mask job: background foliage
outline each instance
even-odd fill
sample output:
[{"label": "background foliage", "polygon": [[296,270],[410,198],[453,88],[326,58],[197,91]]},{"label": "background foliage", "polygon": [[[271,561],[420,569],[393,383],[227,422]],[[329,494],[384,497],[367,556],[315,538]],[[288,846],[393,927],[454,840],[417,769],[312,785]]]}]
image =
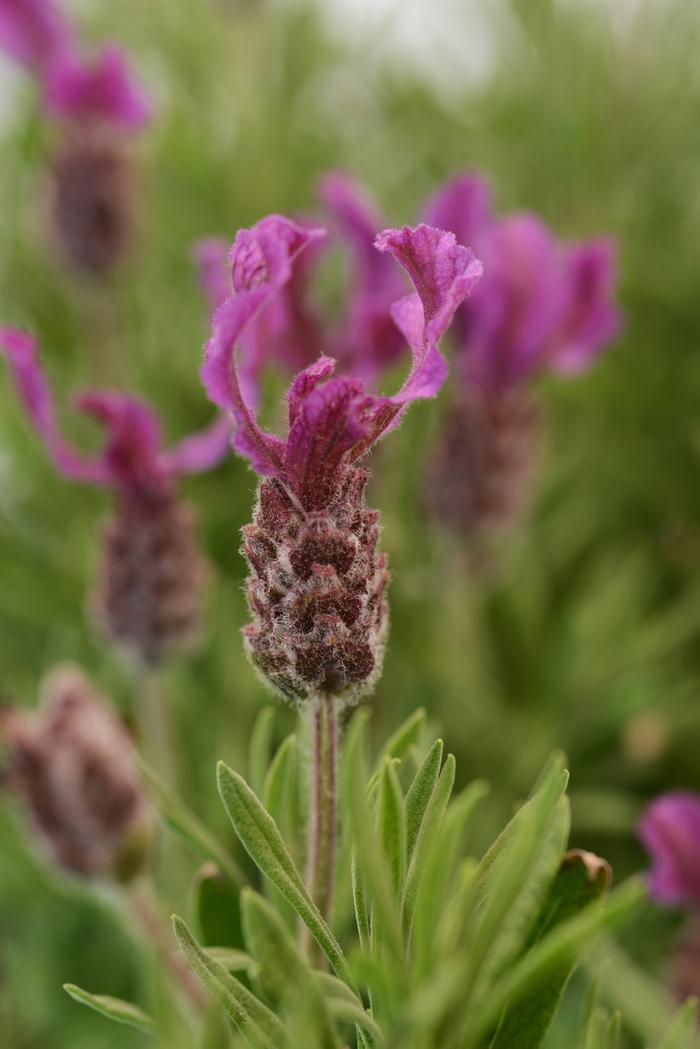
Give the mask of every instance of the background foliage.
[{"label": "background foliage", "polygon": [[[699,788],[697,690],[700,654],[700,313],[697,292],[700,258],[699,9],[688,0],[640,3],[626,19],[592,5],[535,0],[480,5],[494,22],[492,71],[468,87],[439,90],[408,62],[386,61],[382,46],[332,40],[314,7],[192,0],[126,1],[81,12],[90,35],[117,37],[130,47],[158,99],[161,116],[140,146],[145,185],[140,254],[106,291],[83,286],[64,273],[42,239],[37,203],[48,144],[32,88],[22,80],[0,148],[0,315],[37,332],[62,403],[87,382],[130,384],[159,405],[174,439],[210,414],[196,375],[207,320],[188,254],[192,240],[214,232],[230,236],[268,211],[308,211],[317,178],[330,167],[349,167],[377,193],[392,224],[413,220],[428,192],[458,168],[475,167],[491,178],[499,209],[537,209],[563,237],[610,231],[619,239],[626,329],[618,345],[588,377],[574,383],[546,382],[540,392],[548,417],[548,449],[530,525],[511,544],[498,579],[487,587],[472,576],[461,552],[431,529],[423,511],[421,469],[442,405],[416,410],[376,460],[372,501],[382,509],[392,573],[392,628],[386,668],[373,703],[378,738],[420,704],[448,739],[462,783],[482,775],[493,787],[476,823],[476,846],[492,838],[529,788],[553,745],[567,751],[572,775],[573,840],[611,859],[618,879],[645,863],[634,839],[634,823],[646,797],[671,786]],[[130,678],[93,632],[84,611],[104,497],[58,479],[18,409],[5,373],[0,382],[0,690],[14,701],[33,704],[41,674],[59,659],[83,662],[128,715],[133,701]],[[48,1049],[136,1046],[141,1036],[111,1027],[74,1006],[59,989],[65,980],[139,1000],[147,977],[110,906],[84,900],[73,887],[54,882],[26,852],[7,813],[0,815],[0,1045]],[[186,483],[200,509],[204,541],[217,567],[205,648],[176,667],[167,679],[181,786],[195,810],[223,835],[232,835],[216,798],[213,770],[217,757],[244,771],[251,725],[265,697],[243,654],[238,632],[245,619],[238,528],[249,519],[254,477],[233,457],[213,474]],[[649,911],[631,938],[641,959],[660,973],[678,921]],[[194,860],[171,843],[161,877],[170,901],[181,910]],[[280,709],[275,728],[281,739],[293,716]],[[468,43],[467,16],[454,28]],[[563,1027],[551,1044],[569,1044]]]}]

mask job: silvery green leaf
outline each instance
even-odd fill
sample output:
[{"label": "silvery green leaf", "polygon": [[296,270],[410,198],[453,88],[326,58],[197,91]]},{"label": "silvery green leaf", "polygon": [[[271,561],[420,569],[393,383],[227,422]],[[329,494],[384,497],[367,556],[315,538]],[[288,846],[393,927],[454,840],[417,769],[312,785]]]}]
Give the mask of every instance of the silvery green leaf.
[{"label": "silvery green leaf", "polygon": [[423,815],[411,855],[406,881],[402,915],[404,935],[410,939],[417,897],[430,853],[433,847],[449,802],[454,783],[456,767],[453,755],[448,755]]},{"label": "silvery green leaf", "polygon": [[406,869],[406,825],[404,800],[393,760],[388,758],[384,761],[381,771],[379,783],[379,837],[388,862],[394,892],[399,898],[402,892]]},{"label": "silvery green leaf", "polygon": [[[611,874],[608,864],[589,853],[574,851],[566,855],[544,901],[540,914],[526,946],[526,951],[530,950],[558,925],[574,916],[594,901],[603,897],[609,886]],[[497,1034],[492,1043],[492,1049],[536,1049],[541,1043],[559,1005],[573,967],[573,959],[564,961],[560,968],[553,970],[546,980],[539,983],[525,995],[509,1004],[500,1020]]]},{"label": "silvery green leaf", "polygon": [[429,804],[439,776],[444,744],[439,738],[434,743],[416,774],[406,795],[407,849],[407,860],[410,864],[413,851],[420,829],[424,814]]},{"label": "silvery green leaf", "polygon": [[219,792],[230,819],[242,844],[261,871],[294,909],[303,921],[341,979],[351,982],[348,965],[340,946],[312,900],[290,855],[275,822],[243,778],[221,762],[218,767],[218,780]]},{"label": "silvery green leaf", "polygon": [[638,879],[631,879],[610,895],[604,907],[596,900],[575,916],[557,926],[528,953],[508,969],[478,1004],[468,1010],[462,1025],[460,1047],[466,1049],[479,1046],[484,1036],[496,1027],[503,1009],[509,1001],[523,996],[533,988],[539,986],[564,965],[573,963],[603,931],[626,919],[646,897],[645,885]]},{"label": "silvery green leaf", "polygon": [[115,1022],[135,1028],[149,1035],[156,1035],[156,1026],[154,1020],[139,1008],[133,1004],[111,996],[92,994],[73,984],[67,983],[64,988],[68,995],[76,1001],[96,1011],[105,1017]]},{"label": "silvery green leaf", "polygon": [[173,926],[178,943],[189,966],[205,987],[222,1006],[248,1044],[254,1049],[277,1049],[284,1037],[284,1029],[278,1018],[238,980],[216,961],[199,945],[182,919],[174,915]]}]

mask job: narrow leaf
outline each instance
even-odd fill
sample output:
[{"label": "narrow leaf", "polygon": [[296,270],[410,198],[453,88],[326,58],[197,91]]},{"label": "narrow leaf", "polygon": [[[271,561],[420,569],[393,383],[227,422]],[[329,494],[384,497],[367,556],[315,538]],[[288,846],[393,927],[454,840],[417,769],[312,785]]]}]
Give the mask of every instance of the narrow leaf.
[{"label": "narrow leaf", "polygon": [[415,776],[406,796],[407,846],[407,858],[410,863],[415,843],[419,833],[424,814],[429,804],[438,779],[444,746],[442,740],[438,739],[434,743]]},{"label": "narrow leaf", "polygon": [[284,1037],[284,1029],[278,1018],[239,981],[217,962],[213,960],[197,942],[184,922],[177,916],[173,916],[173,927],[179,945],[188,964],[207,990],[218,1000],[249,1045],[255,1049],[277,1049]]},{"label": "narrow leaf", "polygon": [[290,734],[285,739],[276,752],[266,775],[263,792],[264,806],[277,822],[281,823],[284,810],[288,800],[288,791],[295,764],[296,754],[296,738],[295,734]]},{"label": "narrow leaf", "polygon": [[308,1010],[313,1014],[313,1022],[319,1031],[322,1045],[331,1049],[337,1049],[339,1041],[322,995],[312,976],[311,970],[282,921],[267,901],[248,888],[242,891],[242,911],[247,943],[260,964],[263,977],[275,994],[286,1001],[305,996]]},{"label": "narrow leaf", "polygon": [[381,844],[388,862],[394,892],[399,897],[402,891],[406,868],[406,824],[404,800],[393,760],[387,758],[382,766],[379,787],[379,832]]},{"label": "narrow leaf", "polygon": [[63,986],[68,995],[76,1001],[94,1010],[112,1021],[135,1028],[149,1035],[155,1035],[156,1027],[154,1020],[139,1008],[133,1004],[111,996],[92,994],[73,984],[68,983]]},{"label": "narrow leaf", "polygon": [[[555,880],[550,888],[528,944],[530,950],[558,925],[571,918],[597,899],[602,899],[609,886],[611,874],[608,864],[589,853],[573,850],[565,856]],[[560,1002],[573,967],[573,960],[565,960],[561,967],[552,971],[546,981],[539,983],[526,995],[510,1003],[500,1023],[497,1035],[491,1044],[492,1049],[534,1049],[541,1044]]]},{"label": "narrow leaf", "polygon": [[697,1044],[697,1021],[698,999],[694,997],[689,999],[683,1004],[674,1018],[668,1032],[658,1045],[658,1049],[688,1049]]},{"label": "narrow leaf", "polygon": [[349,968],[340,946],[310,897],[289,853],[275,822],[243,778],[221,762],[218,767],[218,785],[221,798],[241,843],[262,872],[294,909],[305,924],[340,978],[351,982]]},{"label": "narrow leaf", "polygon": [[456,766],[453,755],[449,755],[441,772],[423,815],[411,857],[403,903],[403,919],[404,935],[410,936],[418,893],[431,850],[434,846],[454,785]]}]

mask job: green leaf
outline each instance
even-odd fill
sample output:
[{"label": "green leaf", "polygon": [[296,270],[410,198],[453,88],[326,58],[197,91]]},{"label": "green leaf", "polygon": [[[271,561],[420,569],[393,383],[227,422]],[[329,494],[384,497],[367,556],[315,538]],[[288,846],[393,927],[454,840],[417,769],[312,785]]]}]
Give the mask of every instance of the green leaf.
[{"label": "green leaf", "polygon": [[373,935],[376,939],[379,925],[386,946],[397,960],[403,958],[403,942],[401,932],[399,913],[385,856],[376,837],[366,795],[367,774],[366,745],[367,713],[361,709],[353,717],[345,744],[342,766],[343,799],[346,807],[348,824],[357,855],[358,868],[367,887],[371,893],[373,905]]},{"label": "green leaf", "polygon": [[406,867],[406,825],[404,801],[395,766],[395,761],[387,757],[382,767],[379,784],[379,834],[382,847],[387,858],[394,892],[398,897],[402,893]]},{"label": "green leaf", "polygon": [[231,1028],[224,1010],[216,1004],[208,1010],[204,1020],[201,1039],[199,1045],[199,1049],[230,1049],[231,1043]]},{"label": "green leaf", "polygon": [[252,975],[257,975],[258,966],[254,959],[247,952],[226,947],[217,946],[205,947],[206,954],[229,972],[246,972]]},{"label": "green leaf", "polygon": [[274,721],[274,710],[272,706],[267,706],[262,708],[254,724],[250,741],[248,767],[250,784],[258,796],[262,796],[270,759]]},{"label": "green leaf", "polygon": [[323,997],[313,977],[312,972],[282,921],[267,901],[250,889],[244,889],[242,893],[242,909],[246,940],[250,949],[261,965],[261,974],[265,982],[277,996],[286,1001],[303,996],[306,1000],[308,1009],[313,1015],[313,1024],[319,1030],[321,1044],[329,1049],[338,1049],[339,1040]]},{"label": "green leaf", "polygon": [[[528,950],[539,942],[556,926],[571,918],[597,899],[602,899],[609,886],[611,874],[608,864],[589,853],[573,851],[565,855],[558,873],[548,892],[544,905],[527,945]],[[491,1049],[535,1049],[541,1044],[560,1002],[573,967],[573,959],[564,961],[561,967],[551,972],[546,981],[538,984],[525,996],[509,1004],[500,1022],[497,1034],[491,1045]]]},{"label": "green leaf", "polygon": [[239,887],[245,883],[245,877],[234,859],[223,850],[217,840],[176,794],[144,760],[140,758],[140,767],[144,777],[156,796],[161,814],[170,827],[199,851],[216,862],[224,873]]},{"label": "green leaf", "polygon": [[350,971],[340,946],[310,897],[287,849],[275,822],[243,778],[221,762],[218,767],[218,787],[221,798],[241,843],[262,872],[294,909],[305,924],[340,978],[351,984]]},{"label": "green leaf", "polygon": [[418,743],[424,727],[426,718],[426,712],[424,708],[419,708],[408,717],[390,737],[380,752],[377,767],[381,768],[386,758],[396,758],[402,761],[409,750]]},{"label": "green leaf", "polygon": [[369,907],[366,895],[363,876],[358,863],[357,852],[353,848],[351,862],[351,874],[354,910],[360,945],[363,951],[369,952],[371,940],[371,931]]},{"label": "green leaf", "polygon": [[439,776],[444,744],[442,740],[438,739],[434,743],[416,774],[406,796],[407,848],[407,861],[410,862],[425,812],[429,804]]},{"label": "green leaf", "polygon": [[601,932],[625,919],[646,898],[646,888],[640,879],[632,879],[610,894],[607,904],[602,907],[598,901],[588,905],[580,913],[559,925],[502,976],[481,1003],[468,1011],[462,1029],[461,1049],[469,1049],[480,1044],[481,1039],[496,1025],[503,1009],[510,1000],[524,996],[531,988],[538,986],[564,965],[571,965]]},{"label": "green leaf", "polygon": [[549,765],[540,789],[516,814],[480,863],[477,903],[478,915],[470,946],[470,969],[469,986],[474,982],[476,994],[483,993],[486,987],[521,949],[536,917],[548,888],[560,864],[569,831],[569,810],[567,801],[562,796],[569,778],[557,757]]},{"label": "green leaf", "polygon": [[62,986],[70,997],[76,1001],[94,1010],[112,1021],[135,1028],[149,1035],[156,1035],[156,1026],[154,1020],[139,1008],[133,1004],[111,996],[92,994],[73,984],[67,983]]},{"label": "green leaf", "polygon": [[444,944],[436,932],[439,928],[441,915],[447,912],[445,901],[449,899],[450,888],[455,878],[455,869],[466,827],[476,807],[489,789],[483,781],[476,781],[467,788],[449,805],[434,847],[428,851],[428,857],[416,904],[413,937],[414,968],[418,976],[425,976],[432,968]]},{"label": "green leaf", "polygon": [[687,1000],[681,1007],[672,1022],[669,1030],[656,1049],[689,1049],[697,1044],[697,1022],[698,1000],[694,997]]},{"label": "green leaf", "polygon": [[212,996],[219,1001],[246,1041],[254,1049],[277,1049],[284,1037],[284,1028],[277,1017],[239,981],[209,955],[197,942],[184,922],[177,916],[173,916],[173,926],[178,943],[189,966]]},{"label": "green leaf", "polygon": [[454,785],[456,766],[454,756],[449,754],[433,792],[425,809],[413,850],[407,875],[402,914],[404,934],[409,939],[412,928],[416,902],[421,883],[431,850],[434,846]]},{"label": "green leaf", "polygon": [[243,941],[240,918],[239,892],[232,887],[230,880],[224,877],[216,863],[208,863],[197,872],[194,885],[195,899],[195,908],[201,941],[206,945],[213,944],[237,948],[243,946]]}]

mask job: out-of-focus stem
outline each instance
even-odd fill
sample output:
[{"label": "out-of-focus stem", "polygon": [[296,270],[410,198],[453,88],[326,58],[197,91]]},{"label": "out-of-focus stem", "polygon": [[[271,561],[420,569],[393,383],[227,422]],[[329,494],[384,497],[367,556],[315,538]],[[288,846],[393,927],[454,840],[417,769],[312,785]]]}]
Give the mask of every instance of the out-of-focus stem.
[{"label": "out-of-focus stem", "polygon": [[335,858],[337,807],[337,713],[334,698],[322,693],[309,703],[309,714],[311,725],[311,783],[309,817],[307,886],[312,897],[322,915],[327,918],[330,912],[332,902]]},{"label": "out-of-focus stem", "polygon": [[130,889],[128,896],[132,911],[141,930],[146,938],[153,946],[172,976],[174,981],[197,1012],[206,1010],[209,1000],[203,989],[190,971],[174,944],[172,934],[148,885],[136,882]]},{"label": "out-of-focus stem", "polygon": [[162,687],[162,677],[156,669],[139,666],[136,676],[136,697],[137,717],[140,728],[144,755],[149,763],[169,785],[176,787],[175,766],[172,747],[171,728]]}]

